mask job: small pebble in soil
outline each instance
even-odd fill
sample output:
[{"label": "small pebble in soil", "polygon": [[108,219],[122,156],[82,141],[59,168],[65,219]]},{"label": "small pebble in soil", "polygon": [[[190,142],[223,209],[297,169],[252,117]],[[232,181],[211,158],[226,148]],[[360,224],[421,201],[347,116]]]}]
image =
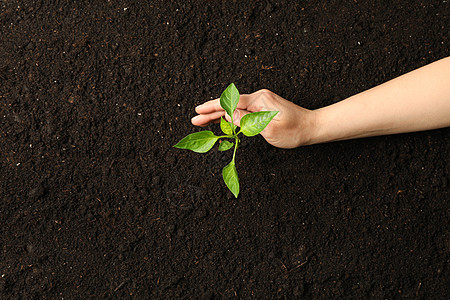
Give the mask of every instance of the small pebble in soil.
[{"label": "small pebble in soil", "polygon": [[127,249],[127,245],[123,244],[120,244],[117,249],[118,252],[125,252]]},{"label": "small pebble in soil", "polygon": [[85,216],[87,211],[87,210],[86,206],[82,205],[80,205],[78,209],[78,214],[81,216]]},{"label": "small pebble in soil", "polygon": [[441,184],[441,182],[439,178],[435,177],[432,179],[431,185],[434,187],[439,187]]},{"label": "small pebble in soil", "polygon": [[38,184],[36,187],[29,191],[28,196],[29,197],[33,199],[37,199],[43,196],[45,193],[46,192],[45,188],[42,184]]},{"label": "small pebble in soil", "polygon": [[171,155],[166,155],[165,160],[168,164],[173,165],[176,163],[176,159],[175,156]]},{"label": "small pebble in soil", "polygon": [[248,146],[249,144],[250,143],[246,140],[244,140],[239,144],[239,148],[244,148]]},{"label": "small pebble in soil", "polygon": [[196,189],[195,192],[196,197],[199,201],[200,200],[205,198],[205,196],[204,192],[200,189]]},{"label": "small pebble in soil", "polygon": [[88,212],[86,216],[86,217],[88,221],[92,221],[94,218],[94,214],[93,216],[92,212]]},{"label": "small pebble in soil", "polygon": [[152,179],[152,185],[159,185],[160,181],[160,176],[154,176]]},{"label": "small pebble in soil", "polygon": [[202,219],[207,216],[207,212],[208,213],[206,209],[200,209],[196,212],[195,216],[199,219]]},{"label": "small pebble in soil", "polygon": [[169,277],[169,280],[168,285],[171,286],[177,284],[181,278],[182,277],[180,277],[176,275],[173,275]]},{"label": "small pebble in soil", "polygon": [[138,207],[136,210],[136,212],[137,216],[141,216],[145,214],[146,210],[146,208],[142,206],[143,207]]},{"label": "small pebble in soil", "polygon": [[167,233],[172,234],[175,230],[175,225],[173,224],[169,224],[166,229]]},{"label": "small pebble in soil", "polygon": [[32,42],[31,42],[27,44],[25,48],[26,50],[30,50],[29,51],[34,49],[35,48],[35,44]]},{"label": "small pebble in soil", "polygon": [[303,295],[304,293],[304,287],[303,282],[298,283],[298,286],[295,287],[293,291],[293,295],[297,297],[299,297]]},{"label": "small pebble in soil", "polygon": [[386,141],[383,140],[379,142],[378,147],[381,151],[382,150],[385,149],[387,144]]},{"label": "small pebble in soil", "polygon": [[442,177],[441,180],[443,189],[444,188],[446,188],[448,184],[448,181],[446,177]]}]

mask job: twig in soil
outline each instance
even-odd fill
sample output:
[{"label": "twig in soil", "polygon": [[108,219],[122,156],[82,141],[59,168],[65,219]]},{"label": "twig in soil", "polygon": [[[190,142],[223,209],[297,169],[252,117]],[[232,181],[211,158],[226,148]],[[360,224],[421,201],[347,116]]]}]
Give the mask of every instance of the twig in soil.
[{"label": "twig in soil", "polygon": [[419,281],[418,287],[416,293],[416,298],[418,296],[420,288],[421,288],[422,283],[420,282]]},{"label": "twig in soil", "polygon": [[306,264],[308,261],[309,260],[307,260],[303,262],[298,265],[290,270],[288,271],[290,272],[295,270]]},{"label": "twig in soil", "polygon": [[186,184],[187,187],[192,189],[197,190],[202,189],[198,186],[193,185],[189,184]]},{"label": "twig in soil", "polygon": [[278,260],[281,264],[282,269],[286,272],[288,272],[287,268],[283,262],[279,259]]},{"label": "twig in soil", "polygon": [[117,286],[114,290],[114,292],[116,292],[125,285],[125,284],[128,280],[128,279],[124,281],[123,281],[118,285],[120,286]]},{"label": "twig in soil", "polygon": [[177,191],[168,191],[167,193],[166,191],[166,198],[169,204],[177,208],[177,209],[184,210],[188,210],[192,209],[192,207],[188,205],[187,206],[184,204],[179,205],[171,201],[170,197],[167,194],[174,194],[178,195],[180,193]]}]

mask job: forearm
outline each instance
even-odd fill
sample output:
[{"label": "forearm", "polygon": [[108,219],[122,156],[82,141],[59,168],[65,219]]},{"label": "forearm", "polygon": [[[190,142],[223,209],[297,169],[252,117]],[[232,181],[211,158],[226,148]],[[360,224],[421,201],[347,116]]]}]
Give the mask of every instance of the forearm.
[{"label": "forearm", "polygon": [[340,102],[314,111],[315,119],[315,127],[309,144],[313,144],[332,141],[381,135],[427,130],[450,126],[450,56],[401,76],[383,84],[348,98]]}]

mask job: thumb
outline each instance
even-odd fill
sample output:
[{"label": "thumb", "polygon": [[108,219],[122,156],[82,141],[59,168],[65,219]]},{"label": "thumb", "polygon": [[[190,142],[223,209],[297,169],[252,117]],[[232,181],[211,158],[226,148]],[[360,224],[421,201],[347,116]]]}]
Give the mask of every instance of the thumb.
[{"label": "thumb", "polygon": [[[240,121],[243,116],[249,113],[248,111],[244,110],[236,109],[233,115],[233,122],[236,126],[240,127]],[[231,119],[229,115],[227,114],[225,114],[225,119],[229,122],[231,122]]]}]

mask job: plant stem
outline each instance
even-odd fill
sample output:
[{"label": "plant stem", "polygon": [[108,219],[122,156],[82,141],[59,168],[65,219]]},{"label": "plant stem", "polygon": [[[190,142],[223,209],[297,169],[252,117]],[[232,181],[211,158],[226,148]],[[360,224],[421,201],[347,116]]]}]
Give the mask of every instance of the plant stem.
[{"label": "plant stem", "polygon": [[235,157],[239,142],[239,139],[237,135],[235,135],[235,145],[233,155],[232,161],[234,162],[235,161]]},{"label": "plant stem", "polygon": [[235,132],[236,126],[234,124],[233,116],[230,116],[231,120],[231,126],[233,134],[233,136],[237,136],[236,131]]}]

